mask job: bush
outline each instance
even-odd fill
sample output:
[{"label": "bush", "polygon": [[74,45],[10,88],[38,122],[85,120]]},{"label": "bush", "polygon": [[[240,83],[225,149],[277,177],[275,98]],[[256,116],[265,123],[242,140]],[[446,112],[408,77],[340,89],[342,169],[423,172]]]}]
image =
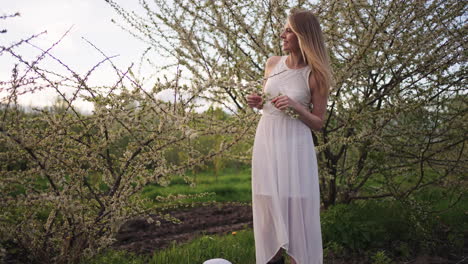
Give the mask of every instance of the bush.
[{"label": "bush", "polygon": [[[347,254],[358,255],[368,251],[378,251],[384,249],[387,256],[406,258],[420,253],[446,256],[450,253],[460,254],[463,248],[466,223],[463,219],[468,206],[467,199],[462,200],[458,205],[442,212],[433,213],[437,204],[420,199],[416,196],[404,201],[399,201],[392,199],[360,201],[347,205],[341,204],[333,206],[323,213],[321,219],[323,238],[325,247],[331,251],[336,248],[347,251]],[[439,192],[436,188],[426,192]],[[421,197],[428,194],[419,193]]]}]

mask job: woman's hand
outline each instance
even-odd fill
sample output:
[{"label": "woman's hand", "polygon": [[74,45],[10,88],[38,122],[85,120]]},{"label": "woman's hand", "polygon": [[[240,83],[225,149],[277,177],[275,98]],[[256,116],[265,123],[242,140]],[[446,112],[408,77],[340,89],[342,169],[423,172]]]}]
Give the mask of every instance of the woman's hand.
[{"label": "woman's hand", "polygon": [[261,96],[256,94],[252,94],[245,97],[247,98],[247,102],[249,106],[249,107],[254,108],[261,109],[263,105],[263,101]]},{"label": "woman's hand", "polygon": [[281,95],[271,100],[271,102],[274,106],[280,110],[285,110],[290,107],[294,109],[298,109],[297,108],[298,103],[286,95]]}]

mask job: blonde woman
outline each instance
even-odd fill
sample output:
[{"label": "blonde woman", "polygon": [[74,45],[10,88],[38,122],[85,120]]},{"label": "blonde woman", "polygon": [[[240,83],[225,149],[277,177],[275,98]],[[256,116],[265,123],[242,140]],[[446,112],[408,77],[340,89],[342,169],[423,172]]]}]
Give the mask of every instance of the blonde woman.
[{"label": "blonde woman", "polygon": [[[257,128],[253,150],[252,167],[252,179],[254,230],[257,264],[272,263],[284,263],[283,250],[290,256],[292,264],[321,264],[323,260],[320,220],[320,200],[317,162],[311,130],[320,130],[324,122],[328,95],[331,79],[331,69],[320,26],[316,17],[309,11],[293,10],[280,36],[283,41],[283,51],[289,54],[285,56],[274,56],[268,59],[266,65],[264,91],[272,100],[262,101],[262,97],[256,94],[247,95],[247,101],[250,107],[264,110]],[[295,113],[295,117],[290,113],[291,109]],[[313,106],[310,111],[309,104]]]}]

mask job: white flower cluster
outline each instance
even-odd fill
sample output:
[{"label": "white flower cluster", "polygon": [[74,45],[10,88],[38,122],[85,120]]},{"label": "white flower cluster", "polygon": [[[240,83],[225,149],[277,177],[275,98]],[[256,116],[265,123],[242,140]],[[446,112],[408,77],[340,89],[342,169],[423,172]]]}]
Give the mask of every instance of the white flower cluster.
[{"label": "white flower cluster", "polygon": [[[284,110],[284,111],[287,115],[294,119],[298,119],[299,118],[299,114],[291,107],[289,107]],[[278,96],[283,96],[282,92],[281,94],[280,92]]]}]

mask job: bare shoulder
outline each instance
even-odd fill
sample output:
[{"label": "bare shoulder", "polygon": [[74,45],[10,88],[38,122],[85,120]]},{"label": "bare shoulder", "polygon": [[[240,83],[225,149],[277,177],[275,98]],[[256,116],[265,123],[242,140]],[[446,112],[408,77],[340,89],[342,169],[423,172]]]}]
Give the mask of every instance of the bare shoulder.
[{"label": "bare shoulder", "polygon": [[280,60],[281,58],[281,56],[273,56],[268,58],[265,67],[265,73],[268,74],[271,70],[275,69],[274,68]]},{"label": "bare shoulder", "polygon": [[275,66],[280,60],[282,56],[272,56],[267,59],[266,65],[266,69],[270,69],[275,67]]}]

